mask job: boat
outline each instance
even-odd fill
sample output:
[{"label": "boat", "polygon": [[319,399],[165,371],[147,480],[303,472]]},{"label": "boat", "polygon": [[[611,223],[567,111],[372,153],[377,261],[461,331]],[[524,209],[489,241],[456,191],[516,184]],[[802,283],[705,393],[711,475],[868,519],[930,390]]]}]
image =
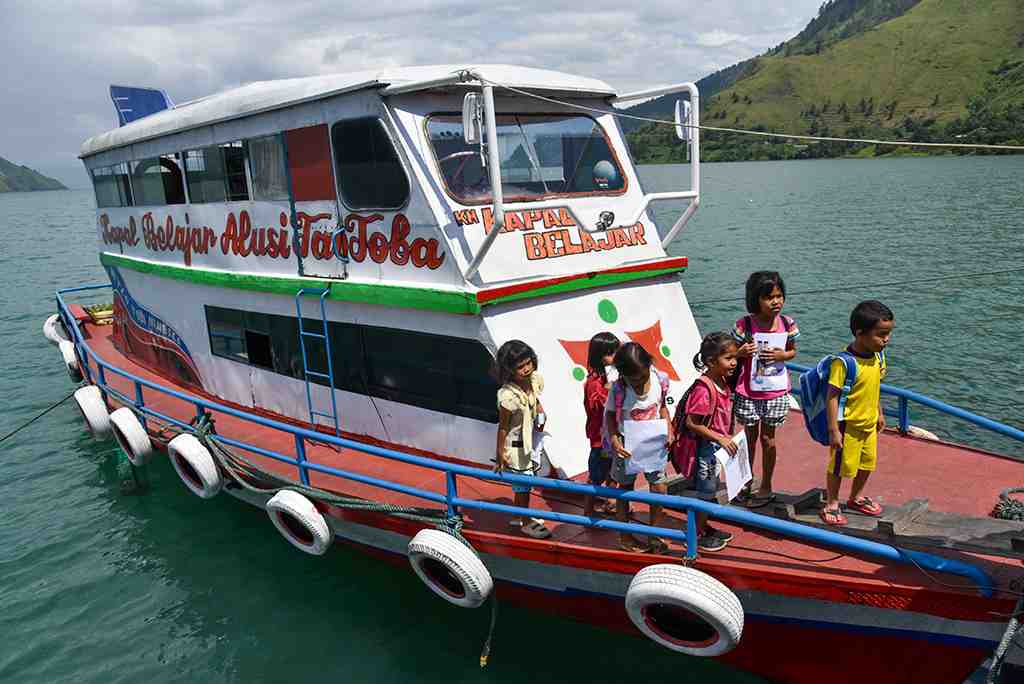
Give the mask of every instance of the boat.
[{"label": "boat", "polygon": [[[94,183],[99,257],[110,282],[61,288],[43,333],[61,351],[86,428],[98,438],[114,437],[134,469],[165,453],[203,515],[202,500],[227,495],[266,511],[274,531],[301,552],[322,556],[337,542],[410,567],[440,599],[471,609],[508,601],[650,639],[687,657],[709,657],[778,682],[963,682],[993,653],[1005,676],[1020,676],[1021,648],[996,647],[1013,638],[1024,578],[1024,523],[988,516],[1001,490],[1020,482],[1024,467],[1011,457],[914,435],[909,408],[920,403],[1022,442],[1024,433],[910,391],[886,386],[900,424],[879,437],[888,463],[871,480],[887,507],[881,520],[855,516],[843,532],[817,525],[823,448],[811,441],[796,410],[777,436],[783,452],[775,478],[789,492],[761,511],[695,499],[679,477],[667,495],[587,485],[582,396],[587,339],[602,329],[645,346],[677,398],[696,376],[689,362],[701,339],[683,287],[688,260],[667,252],[700,204],[699,90],[691,83],[623,94],[595,78],[507,65],[440,65],[258,82],[175,106],[161,91],[111,87],[121,126],[85,141],[80,156]],[[497,385],[488,373],[498,346],[509,339],[524,339],[539,354],[548,424],[535,476],[494,471]],[[674,127],[691,160],[677,192],[645,193],[625,143],[617,104],[678,92]],[[584,495],[627,499],[637,513],[656,503],[668,511],[660,528],[581,514]],[[509,526],[514,483],[534,487],[529,515],[548,521],[551,538],[531,539]],[[725,552],[697,553],[697,512],[704,512],[736,536]],[[619,533],[656,534],[670,543],[666,554],[627,553],[616,544]],[[652,220],[651,204],[665,200],[685,202],[683,214],[661,231]],[[112,299],[112,316],[97,319],[82,302]]]}]

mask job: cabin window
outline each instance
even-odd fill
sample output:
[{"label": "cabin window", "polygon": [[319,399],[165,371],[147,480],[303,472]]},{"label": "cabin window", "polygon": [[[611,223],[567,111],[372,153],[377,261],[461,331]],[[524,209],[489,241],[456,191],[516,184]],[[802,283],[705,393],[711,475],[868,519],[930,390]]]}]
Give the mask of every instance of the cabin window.
[{"label": "cabin window", "polygon": [[247,140],[248,153],[252,183],[252,199],[264,201],[287,201],[289,197],[285,155],[279,134]]},{"label": "cabin window", "polygon": [[95,194],[98,207],[124,207],[132,205],[132,197],[127,165],[123,162],[112,166],[98,168],[92,170]]},{"label": "cabin window", "polygon": [[[335,388],[489,422],[497,422],[495,395],[497,386],[489,374],[492,357],[478,341],[393,329],[336,322],[328,322]],[[302,349],[299,345],[297,318],[205,306],[211,350],[214,355],[266,369],[293,378],[304,379]],[[326,346],[322,339],[307,337],[305,345],[307,369],[327,375]],[[317,319],[303,319],[303,330],[321,334],[323,324]],[[310,374],[310,382],[329,387],[327,379]]]},{"label": "cabin window", "polygon": [[375,118],[368,118],[336,122],[332,127],[331,134],[339,196],[347,207],[354,209],[397,209],[407,202],[409,195],[409,182],[397,152],[381,121]]},{"label": "cabin window", "polygon": [[[581,115],[533,115],[517,114],[497,116],[496,120],[503,194],[506,201],[530,201],[555,196],[618,194],[625,190],[625,177],[604,131],[594,119]],[[444,114],[430,117],[427,123],[427,132],[441,175],[451,196],[465,205],[492,202],[489,175],[483,163],[481,146],[464,143],[461,116]]]},{"label": "cabin window", "polygon": [[131,163],[132,173],[132,186],[135,198],[135,204],[139,206],[149,206],[185,203],[185,191],[182,173],[177,160],[178,155],[174,154],[140,160]]},{"label": "cabin window", "polygon": [[220,145],[185,151],[185,167],[190,203],[238,201],[249,200],[249,194],[245,166],[245,149],[240,141]]}]

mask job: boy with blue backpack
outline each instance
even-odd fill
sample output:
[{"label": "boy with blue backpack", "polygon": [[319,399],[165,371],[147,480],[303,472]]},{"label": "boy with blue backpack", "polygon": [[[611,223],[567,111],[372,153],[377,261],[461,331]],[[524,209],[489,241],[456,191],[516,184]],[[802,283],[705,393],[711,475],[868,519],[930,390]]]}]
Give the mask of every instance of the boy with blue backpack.
[{"label": "boy with blue backpack", "polygon": [[857,304],[850,316],[850,326],[854,339],[845,352],[827,357],[800,378],[801,404],[810,434],[817,441],[830,446],[829,464],[826,476],[827,500],[819,515],[823,522],[832,526],[842,526],[848,523],[840,508],[839,493],[843,477],[853,479],[847,508],[865,515],[880,516],[883,508],[862,493],[877,460],[877,435],[885,426],[884,414],[880,404],[880,385],[887,371],[885,353],[894,325],[894,313],[881,302],[870,300]]}]

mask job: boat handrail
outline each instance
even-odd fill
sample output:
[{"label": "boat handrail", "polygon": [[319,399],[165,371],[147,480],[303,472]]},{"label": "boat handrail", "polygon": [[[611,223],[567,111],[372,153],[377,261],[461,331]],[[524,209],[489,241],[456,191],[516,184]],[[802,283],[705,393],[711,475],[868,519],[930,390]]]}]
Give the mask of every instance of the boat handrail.
[{"label": "boat handrail", "polygon": [[[898,397],[898,409],[895,415],[898,419],[898,428],[901,433],[906,434],[910,427],[910,402],[914,402],[933,409],[945,414],[959,418],[977,426],[1008,437],[1018,441],[1024,442],[1024,431],[963,409],[937,400],[922,394],[904,388],[882,383],[881,388],[882,395]],[[811,370],[812,368],[787,361],[786,365],[789,370],[801,373]]]},{"label": "boat handrail", "polygon": [[[60,289],[56,294],[58,310],[74,341],[87,380],[145,416],[150,416],[189,432],[195,431],[195,426],[160,413],[144,403],[143,387],[195,406],[197,419],[208,412],[222,413],[294,436],[296,454],[294,458],[234,439],[211,433],[209,439],[297,467],[300,482],[308,482],[309,470],[432,501],[446,506],[449,516],[457,516],[459,508],[486,510],[514,515],[526,515],[543,519],[641,535],[654,534],[686,544],[688,558],[695,559],[697,554],[696,513],[705,513],[711,518],[760,529],[813,544],[826,546],[857,554],[965,577],[973,581],[982,597],[992,597],[995,583],[986,571],[973,564],[924,552],[911,550],[762,515],[750,511],[687,497],[631,491],[527,475],[520,475],[453,463],[402,452],[300,427],[237,409],[163,386],[116,367],[98,357],[84,340],[76,318],[72,316],[64,299],[70,293],[112,288],[109,284]],[[460,475],[509,485],[520,484],[551,490],[608,497],[685,511],[688,519],[685,531],[504,504],[465,498],[458,495],[457,479]],[[305,454],[305,440],[336,446],[446,473],[446,493],[442,494],[307,461]],[[135,397],[129,396],[107,383],[108,371],[132,382]],[[89,359],[95,364],[97,371],[93,380]]]}]

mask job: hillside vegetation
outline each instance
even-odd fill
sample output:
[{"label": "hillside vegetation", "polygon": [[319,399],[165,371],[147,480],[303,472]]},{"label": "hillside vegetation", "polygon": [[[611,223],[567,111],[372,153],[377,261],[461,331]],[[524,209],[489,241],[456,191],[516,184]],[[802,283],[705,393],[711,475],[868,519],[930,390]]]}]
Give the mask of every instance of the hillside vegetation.
[{"label": "hillside vegetation", "polygon": [[11,192],[67,189],[64,185],[55,179],[45,176],[30,168],[14,164],[0,156],[0,192]]},{"label": "hillside vegetation", "polygon": [[[1024,1],[1015,0],[834,0],[824,3],[818,16],[796,37],[747,62],[742,75],[711,96],[702,98],[702,125],[838,137],[1018,143],[1024,138]],[[704,134],[704,159],[786,158],[796,156],[832,156],[857,152],[857,146],[826,143],[809,146],[777,143],[731,134]],[[630,135],[635,155],[642,161],[678,161],[684,152],[670,140],[671,129],[649,124]],[[661,115],[668,118],[669,102],[663,98]],[[647,109],[658,109],[653,101]]]}]

